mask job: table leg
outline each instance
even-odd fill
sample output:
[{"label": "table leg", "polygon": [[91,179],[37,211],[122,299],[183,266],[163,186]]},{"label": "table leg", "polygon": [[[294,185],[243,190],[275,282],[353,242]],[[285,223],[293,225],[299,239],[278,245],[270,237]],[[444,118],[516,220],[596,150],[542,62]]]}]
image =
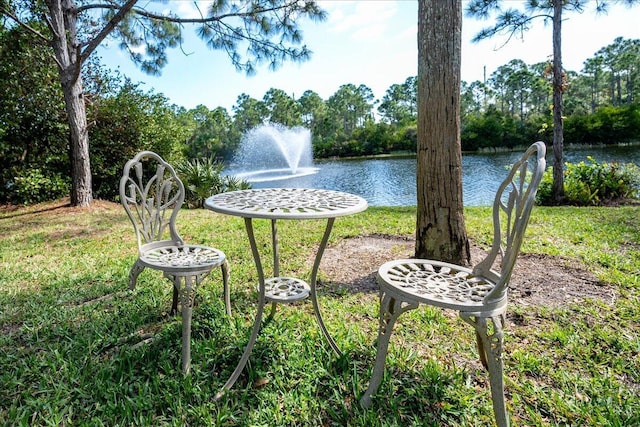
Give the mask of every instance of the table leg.
[{"label": "table leg", "polygon": [[273,255],[273,259],[274,277],[280,277],[279,260],[279,248],[277,232],[277,224],[276,219],[271,219],[272,239]]},{"label": "table leg", "polygon": [[[272,218],[271,223],[272,246],[273,250],[273,263],[274,273],[273,277],[280,277],[279,258],[279,247],[277,231],[277,220]],[[271,320],[275,314],[277,302],[273,301],[272,300],[270,314],[268,315],[267,322],[271,321]]]},{"label": "table leg", "polygon": [[336,354],[341,355],[342,353],[329,333],[324,324],[319,307],[316,290],[317,275],[322,257],[323,254],[328,241],[335,218],[328,218],[326,228],[322,240],[315,258],[310,281],[310,294],[313,305],[315,315],[320,328],[332,348]]},{"label": "table leg", "polygon": [[255,320],[250,338],[239,362],[233,373],[223,387],[223,389],[215,395],[214,400],[218,400],[224,393],[232,387],[237,380],[245,366],[251,353],[260,330],[265,302],[265,279],[263,269],[261,262],[253,229],[251,218],[245,218],[245,225],[247,232],[258,275],[259,287],[259,297],[257,311]]}]

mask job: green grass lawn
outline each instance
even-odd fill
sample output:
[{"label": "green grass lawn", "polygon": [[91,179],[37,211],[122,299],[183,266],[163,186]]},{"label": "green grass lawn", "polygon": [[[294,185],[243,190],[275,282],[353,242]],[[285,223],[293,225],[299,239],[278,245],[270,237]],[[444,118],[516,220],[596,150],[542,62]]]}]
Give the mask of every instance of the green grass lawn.
[{"label": "green grass lawn", "polygon": [[[212,245],[224,250],[231,262],[233,317],[225,315],[219,269],[200,288],[193,317],[191,374],[184,378],[180,371],[181,321],[168,315],[172,285],[158,272],[144,270],[134,291],[128,290],[128,273],[137,251],[132,228],[120,205],[100,202],[90,209],[69,208],[62,202],[0,211],[0,425],[129,425],[348,426],[490,426],[493,420],[487,375],[478,362],[473,331],[451,312],[425,307],[402,315],[392,338],[385,377],[369,411],[361,409],[357,399],[366,388],[373,363],[377,330],[377,293],[319,291],[320,302],[328,329],[345,355],[336,358],[317,327],[310,301],[280,306],[274,319],[263,327],[247,367],[232,390],[217,402],[213,399],[235,367],[247,341],[256,308],[256,275],[242,220],[202,210],[184,210],[178,218],[178,227],[187,242]],[[570,257],[619,292],[613,304],[592,300],[556,308],[511,306],[505,338],[505,367],[507,406],[514,426],[640,426],[640,208],[631,206],[614,208],[534,208],[522,252]],[[349,237],[374,234],[412,236],[415,225],[415,208],[370,208],[364,213],[337,219],[329,246]],[[323,233],[323,221],[298,221],[280,229],[282,270],[305,277],[310,273],[311,257]],[[486,245],[491,234],[489,208],[467,208],[466,219],[469,236],[477,244]],[[269,253],[269,222],[255,221],[260,247]],[[332,279],[321,272],[324,290]]]}]

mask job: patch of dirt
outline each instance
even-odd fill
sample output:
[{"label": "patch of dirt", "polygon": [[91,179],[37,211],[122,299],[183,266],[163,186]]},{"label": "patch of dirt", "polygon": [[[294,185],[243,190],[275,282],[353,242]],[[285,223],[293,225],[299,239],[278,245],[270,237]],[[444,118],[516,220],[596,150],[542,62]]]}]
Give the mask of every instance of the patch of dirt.
[{"label": "patch of dirt", "polygon": [[[616,289],[600,281],[578,261],[565,258],[536,254],[520,254],[510,281],[510,303],[524,306],[531,305],[535,306],[560,307],[590,299],[600,300],[607,304],[613,304],[617,296]],[[344,239],[335,246],[326,248],[321,264],[321,270],[338,289],[349,292],[362,292],[367,293],[378,292],[376,277],[378,267],[385,262],[395,259],[414,257],[415,238],[380,235],[370,235]],[[471,250],[472,265],[478,262],[487,254],[484,250],[472,243]]]}]

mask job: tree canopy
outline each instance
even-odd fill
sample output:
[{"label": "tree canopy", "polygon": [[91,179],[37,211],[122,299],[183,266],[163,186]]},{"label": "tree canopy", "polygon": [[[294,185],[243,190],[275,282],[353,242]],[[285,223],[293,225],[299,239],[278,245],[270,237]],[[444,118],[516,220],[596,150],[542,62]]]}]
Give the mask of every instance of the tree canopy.
[{"label": "tree canopy", "polygon": [[88,205],[93,200],[87,118],[82,74],[83,66],[102,42],[109,37],[119,40],[121,48],[127,51],[132,61],[147,73],[158,73],[167,62],[167,49],[180,46],[182,42],[182,31],[185,26],[196,26],[197,35],[212,49],[225,51],[236,68],[250,74],[254,72],[256,64],[267,62],[271,68],[277,68],[281,62],[287,60],[301,61],[309,58],[310,52],[302,42],[302,34],[297,23],[304,18],[319,20],[325,19],[325,14],[314,1],[294,0],[218,1],[208,3],[206,10],[201,10],[197,3],[193,3],[199,15],[195,17],[180,16],[174,11],[159,10],[157,3],[134,0],[116,0],[105,2],[90,0],[5,0],[0,3],[0,11],[5,29],[15,26],[32,34],[50,54],[48,58],[56,64],[62,89],[70,134],[70,157],[72,182],[71,201],[73,205]]},{"label": "tree canopy", "polygon": [[[311,130],[315,158],[417,152],[417,112],[416,75],[391,85],[380,99],[374,99],[370,88],[358,82],[346,83],[325,99],[309,89],[297,98],[274,86],[257,99],[242,92],[230,112],[221,107],[198,106],[190,110],[174,105],[162,94],[142,90],[141,85],[101,66],[93,56],[83,67],[83,97],[86,107],[88,136],[91,141],[92,189],[96,197],[111,198],[117,186],[113,183],[128,153],[150,148],[173,162],[208,157],[221,161],[231,160],[244,133],[265,121],[291,125],[302,124]],[[0,29],[0,87],[6,88],[0,98],[0,201],[17,203],[49,200],[69,193],[71,182],[69,170],[69,127],[56,65],[48,59],[51,50],[35,42],[35,34],[4,22]],[[551,64],[545,59],[529,65],[515,58],[490,73],[484,82],[461,82],[461,142],[463,151],[523,147],[538,139],[551,141],[553,125],[551,114]],[[637,114],[640,91],[640,40],[618,38],[586,59],[581,70],[566,70],[566,90],[564,94],[564,139],[570,144],[633,142],[640,133],[640,118]]]}]

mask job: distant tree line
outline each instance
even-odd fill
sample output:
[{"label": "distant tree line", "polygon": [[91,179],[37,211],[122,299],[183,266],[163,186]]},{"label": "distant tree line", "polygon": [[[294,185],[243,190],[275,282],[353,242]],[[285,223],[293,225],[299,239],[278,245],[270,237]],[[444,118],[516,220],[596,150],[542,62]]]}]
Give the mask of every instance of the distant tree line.
[{"label": "distant tree line", "polygon": [[[344,84],[326,100],[310,89],[296,99],[280,89],[270,88],[260,100],[241,93],[231,112],[221,107],[210,109],[202,105],[189,110],[172,104],[163,94],[140,90],[139,85],[93,61],[85,64],[85,97],[90,134],[94,197],[115,200],[122,165],[140,149],[154,150],[174,163],[199,158],[227,161],[231,159],[246,131],[266,122],[311,128],[315,158],[376,155],[397,152],[414,152],[416,148],[416,77],[408,77],[404,82],[391,85],[379,101],[367,85]],[[0,27],[0,85],[4,93],[0,100],[0,202],[43,201],[67,195],[70,184],[68,157],[69,144],[63,99],[55,70],[41,57],[47,53],[31,40],[32,35]],[[540,139],[549,141],[552,129],[550,67],[547,63],[528,65],[519,60],[514,60],[494,71],[485,82],[462,83],[462,144],[465,151],[523,146]],[[565,144],[610,143],[640,140],[640,41],[619,38],[586,61],[581,73],[566,71],[565,119]]]}]

